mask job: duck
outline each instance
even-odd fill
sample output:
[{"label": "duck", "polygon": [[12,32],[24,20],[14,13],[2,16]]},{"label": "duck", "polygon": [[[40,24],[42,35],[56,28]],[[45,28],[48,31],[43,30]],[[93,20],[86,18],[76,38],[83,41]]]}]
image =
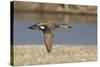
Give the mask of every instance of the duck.
[{"label": "duck", "polygon": [[52,47],[54,36],[54,35],[53,31],[57,28],[72,28],[72,27],[64,23],[38,23],[34,24],[28,27],[29,29],[38,30],[42,31],[43,33],[43,38],[46,48],[47,52],[50,53],[51,53]]}]

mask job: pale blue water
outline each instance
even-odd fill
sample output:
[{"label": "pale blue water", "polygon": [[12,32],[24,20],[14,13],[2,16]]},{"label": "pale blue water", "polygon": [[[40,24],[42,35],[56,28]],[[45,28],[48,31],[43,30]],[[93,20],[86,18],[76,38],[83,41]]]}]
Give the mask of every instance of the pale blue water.
[{"label": "pale blue water", "polygon": [[[96,23],[81,23],[77,21],[78,22],[74,21],[70,21],[69,25],[73,27],[69,29],[56,29],[54,32],[54,36],[55,34],[54,39],[54,43],[57,44],[97,44],[97,27]],[[41,31],[33,30],[26,28],[29,26],[35,23],[39,22],[39,20],[35,19],[28,20],[22,19],[15,19],[14,22],[14,43],[17,44],[43,44],[42,33]]]}]

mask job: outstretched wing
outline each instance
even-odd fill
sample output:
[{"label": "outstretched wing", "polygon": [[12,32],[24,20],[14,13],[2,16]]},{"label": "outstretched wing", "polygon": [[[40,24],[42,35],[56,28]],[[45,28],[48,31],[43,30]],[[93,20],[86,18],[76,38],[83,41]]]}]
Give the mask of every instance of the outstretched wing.
[{"label": "outstretched wing", "polygon": [[[39,30],[39,28],[40,26],[45,26],[47,24],[45,23],[37,23],[35,24],[34,24],[28,27],[29,29],[38,30]],[[43,28],[44,27],[42,27],[42,28]]]},{"label": "outstretched wing", "polygon": [[46,48],[49,54],[51,52],[52,48],[53,38],[54,36],[52,32],[47,33],[49,32],[45,32],[44,35],[44,41]]},{"label": "outstretched wing", "polygon": [[47,24],[48,23],[38,23],[34,25],[38,26],[42,26],[43,24],[43,26]]}]

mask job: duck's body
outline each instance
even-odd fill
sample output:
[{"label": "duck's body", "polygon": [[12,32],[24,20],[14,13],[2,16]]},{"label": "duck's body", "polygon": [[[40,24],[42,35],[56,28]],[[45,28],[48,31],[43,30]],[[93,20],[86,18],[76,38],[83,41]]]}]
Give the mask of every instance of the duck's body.
[{"label": "duck's body", "polygon": [[55,30],[57,28],[63,28],[68,27],[66,28],[70,28],[72,27],[65,24],[61,24],[51,23],[38,23],[36,24],[35,24],[29,27],[31,29],[37,29],[42,31],[44,35],[44,42],[47,49],[48,53],[50,53],[52,48],[53,38],[54,37],[53,30]]}]

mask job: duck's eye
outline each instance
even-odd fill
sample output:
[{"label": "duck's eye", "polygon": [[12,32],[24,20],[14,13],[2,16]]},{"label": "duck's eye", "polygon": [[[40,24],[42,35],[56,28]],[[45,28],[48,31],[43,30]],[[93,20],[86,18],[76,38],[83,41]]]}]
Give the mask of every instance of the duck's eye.
[{"label": "duck's eye", "polygon": [[40,29],[45,29],[45,26],[40,26]]}]

